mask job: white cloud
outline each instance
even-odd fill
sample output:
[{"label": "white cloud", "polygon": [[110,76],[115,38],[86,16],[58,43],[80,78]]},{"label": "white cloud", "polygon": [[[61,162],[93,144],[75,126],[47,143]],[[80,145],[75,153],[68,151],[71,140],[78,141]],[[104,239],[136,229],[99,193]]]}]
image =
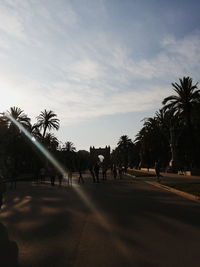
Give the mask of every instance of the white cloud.
[{"label": "white cloud", "polygon": [[[0,42],[0,46],[5,49],[9,48],[12,53],[1,53],[0,69],[1,73],[0,82],[0,98],[4,100],[0,110],[6,109],[10,106],[15,105],[22,107],[30,116],[34,117],[45,108],[54,110],[65,124],[66,123],[107,115],[131,112],[144,111],[160,106],[162,99],[169,94],[171,82],[184,75],[190,75],[197,80],[200,68],[200,33],[196,32],[179,40],[172,35],[167,36],[160,42],[160,52],[149,58],[141,57],[136,59],[131,56],[132,46],[123,42],[123,36],[113,38],[112,34],[106,30],[90,32],[82,26],[79,16],[68,3],[62,7],[62,1],[57,9],[58,13],[53,12],[52,8],[38,5],[33,1],[14,1],[8,0],[6,5],[0,5],[0,13],[1,19],[0,30],[9,35],[15,36],[11,43],[5,38]],[[17,39],[26,40],[22,50],[16,51]],[[32,42],[39,45],[33,48]]]}]

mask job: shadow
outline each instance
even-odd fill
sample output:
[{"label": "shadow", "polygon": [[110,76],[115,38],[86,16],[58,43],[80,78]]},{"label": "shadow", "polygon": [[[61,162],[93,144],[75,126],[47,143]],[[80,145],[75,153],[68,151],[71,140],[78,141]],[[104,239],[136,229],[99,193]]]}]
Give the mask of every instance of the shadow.
[{"label": "shadow", "polygon": [[0,223],[0,266],[9,267],[15,267],[19,266],[18,263],[18,247],[16,243],[16,242],[9,240],[7,229],[4,225]]}]

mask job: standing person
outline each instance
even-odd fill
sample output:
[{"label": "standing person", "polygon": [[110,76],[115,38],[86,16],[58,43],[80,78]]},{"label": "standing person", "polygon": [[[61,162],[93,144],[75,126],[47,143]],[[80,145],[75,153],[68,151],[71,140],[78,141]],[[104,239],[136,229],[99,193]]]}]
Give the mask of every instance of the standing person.
[{"label": "standing person", "polygon": [[99,166],[97,162],[94,167],[94,173],[97,181],[99,184]]},{"label": "standing person", "polygon": [[103,180],[107,180],[107,169],[104,165],[102,171]]},{"label": "standing person", "polygon": [[119,179],[122,179],[122,169],[121,164],[118,168]]},{"label": "standing person", "polygon": [[54,168],[52,168],[54,167],[50,168],[49,175],[50,173],[51,186],[54,186],[55,184],[55,177],[56,173]]},{"label": "standing person", "polygon": [[43,180],[45,183],[45,179],[46,171],[44,167],[42,167],[39,172],[40,180],[42,184]]},{"label": "standing person", "polygon": [[11,172],[10,181],[10,189],[14,189],[12,188],[16,189],[17,176],[17,172],[14,168]]},{"label": "standing person", "polygon": [[61,173],[57,173],[59,174],[56,176],[58,176],[59,184],[60,188],[62,186],[63,176],[65,176]]},{"label": "standing person", "polygon": [[84,183],[84,180],[82,175],[82,171],[80,169],[79,171],[79,177],[78,181],[79,185],[81,182]]},{"label": "standing person", "polygon": [[89,170],[93,179],[94,184],[96,182],[95,178],[94,169],[93,171],[93,166],[91,166]]},{"label": "standing person", "polygon": [[113,167],[113,176],[115,180],[117,177],[117,169],[115,164]]},{"label": "standing person", "polygon": [[155,164],[155,170],[158,183],[159,181],[160,183],[160,165],[159,161],[156,161]]},{"label": "standing person", "polygon": [[68,185],[71,185],[72,187],[72,170],[70,169],[68,169]]}]

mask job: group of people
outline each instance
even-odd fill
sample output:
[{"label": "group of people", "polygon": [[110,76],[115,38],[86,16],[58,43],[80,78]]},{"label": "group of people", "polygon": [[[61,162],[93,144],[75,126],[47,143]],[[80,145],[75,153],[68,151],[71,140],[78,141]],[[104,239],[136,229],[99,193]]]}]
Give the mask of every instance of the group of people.
[{"label": "group of people", "polygon": [[59,184],[59,186],[62,186],[63,181],[64,177],[68,182],[68,184],[72,185],[72,172],[71,170],[67,170],[66,174],[63,173],[63,174],[56,170],[55,168],[51,167],[47,169],[46,170],[43,166],[39,171],[39,173],[40,174],[36,175],[36,180],[37,184],[40,180],[41,183],[43,183],[48,179],[50,179],[51,185],[53,186],[55,185],[55,181],[58,180]]},{"label": "group of people", "polygon": [[91,175],[93,179],[94,184],[95,182],[99,183],[100,168],[102,168],[102,180],[107,180],[107,174],[108,168],[105,166],[100,167],[100,166],[97,162],[95,165],[90,167],[89,170]]},{"label": "group of people", "polygon": [[9,188],[12,189],[16,189],[17,183],[17,174],[15,170],[9,170],[9,172],[7,174],[7,180],[3,174],[2,170],[0,168],[0,210],[3,204],[3,196],[6,191],[7,187],[6,185],[8,181],[9,183]]},{"label": "group of people", "polygon": [[120,165],[118,167],[115,165],[113,165],[112,170],[112,172],[114,179],[117,179],[118,176],[120,180],[121,178],[122,180],[124,173],[125,175],[125,167]]},{"label": "group of people", "polygon": [[[99,183],[100,168],[101,170],[102,168],[102,180],[107,180],[107,174],[108,168],[104,166],[100,167],[98,163],[97,163],[89,169],[94,183],[96,182]],[[124,173],[125,175],[125,167],[121,166],[112,165],[111,172],[114,179],[117,179],[118,176],[120,180],[121,178],[122,180]]]}]

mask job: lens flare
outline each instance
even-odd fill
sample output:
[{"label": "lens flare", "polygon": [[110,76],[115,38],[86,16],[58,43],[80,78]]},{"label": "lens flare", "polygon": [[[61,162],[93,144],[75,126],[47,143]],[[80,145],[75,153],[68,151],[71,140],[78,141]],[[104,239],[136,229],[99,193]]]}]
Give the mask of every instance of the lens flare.
[{"label": "lens flare", "polygon": [[[88,208],[95,214],[98,219],[98,223],[107,231],[110,233],[112,233],[112,237],[116,247],[124,257],[128,258],[132,256],[132,251],[120,240],[119,240],[117,232],[114,230],[114,226],[105,214],[93,204],[93,202],[85,193],[81,188],[81,187],[75,185],[73,188],[78,195],[83,201]],[[42,144],[24,128],[22,124],[21,124],[17,121],[9,114],[3,113],[4,116],[8,118],[11,122],[19,128],[20,132],[23,132],[24,134],[37,148],[52,164],[63,176],[64,178],[68,177],[68,174],[64,167],[60,164]]]}]

